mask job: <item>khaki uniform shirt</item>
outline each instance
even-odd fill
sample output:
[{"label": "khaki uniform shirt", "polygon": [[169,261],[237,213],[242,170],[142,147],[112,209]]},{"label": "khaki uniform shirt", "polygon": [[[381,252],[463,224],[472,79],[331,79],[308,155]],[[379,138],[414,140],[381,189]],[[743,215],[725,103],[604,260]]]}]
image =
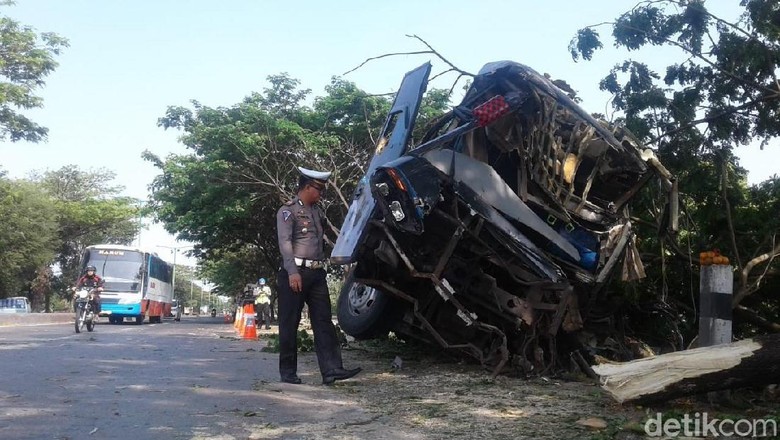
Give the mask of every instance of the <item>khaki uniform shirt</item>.
[{"label": "khaki uniform shirt", "polygon": [[318,204],[308,207],[296,196],[294,199],[284,204],[277,212],[277,224],[278,242],[283,261],[283,266],[290,275],[298,273],[298,268],[295,263],[295,258],[320,261],[325,260],[325,255],[323,249],[323,221],[325,216]]}]

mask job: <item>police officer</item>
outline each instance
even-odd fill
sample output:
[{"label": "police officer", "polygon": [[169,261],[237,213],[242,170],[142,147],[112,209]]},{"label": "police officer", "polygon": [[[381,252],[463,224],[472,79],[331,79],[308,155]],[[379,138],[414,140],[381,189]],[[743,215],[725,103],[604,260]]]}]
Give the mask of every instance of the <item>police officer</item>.
[{"label": "police officer", "polygon": [[265,278],[260,278],[255,289],[255,304],[254,306],[256,314],[256,323],[259,329],[262,324],[264,324],[266,330],[270,329],[271,322],[270,317],[271,290],[269,286],[267,286]]},{"label": "police officer", "polygon": [[339,342],[332,320],[331,306],[324,265],[325,257],[323,249],[324,213],[318,204],[331,173],[314,171],[298,167],[300,173],[297,196],[283,205],[277,212],[278,242],[283,261],[278,278],[279,346],[280,350],[279,367],[282,382],[298,384],[302,381],[297,375],[297,333],[304,303],[308,305],[314,336],[317,358],[324,384],[329,385],[338,380],[349,379],[360,372],[362,368],[344,369]]}]

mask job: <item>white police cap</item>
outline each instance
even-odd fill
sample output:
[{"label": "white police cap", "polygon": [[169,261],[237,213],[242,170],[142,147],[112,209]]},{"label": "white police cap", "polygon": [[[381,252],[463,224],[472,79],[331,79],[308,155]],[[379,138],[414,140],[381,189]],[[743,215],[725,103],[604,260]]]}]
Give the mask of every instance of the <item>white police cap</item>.
[{"label": "white police cap", "polygon": [[314,180],[318,180],[323,182],[327,182],[332,173],[333,172],[325,172],[312,170],[301,167],[297,167],[298,171],[304,176],[310,179]]}]

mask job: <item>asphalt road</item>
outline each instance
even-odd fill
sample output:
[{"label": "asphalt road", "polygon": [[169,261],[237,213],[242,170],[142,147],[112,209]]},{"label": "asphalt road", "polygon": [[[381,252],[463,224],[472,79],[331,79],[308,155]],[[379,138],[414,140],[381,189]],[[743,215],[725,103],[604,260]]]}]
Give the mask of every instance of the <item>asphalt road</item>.
[{"label": "asphalt road", "polygon": [[356,402],[336,389],[322,385],[313,355],[299,357],[299,373],[306,384],[294,385],[278,383],[278,355],[259,351],[264,342],[238,339],[232,326],[218,318],[185,316],[180,323],[166,320],[161,324],[108,324],[105,319],[91,332],[75,333],[72,324],[0,327],[0,439],[243,439],[276,438],[340,438],[343,426],[357,426],[370,416]]}]

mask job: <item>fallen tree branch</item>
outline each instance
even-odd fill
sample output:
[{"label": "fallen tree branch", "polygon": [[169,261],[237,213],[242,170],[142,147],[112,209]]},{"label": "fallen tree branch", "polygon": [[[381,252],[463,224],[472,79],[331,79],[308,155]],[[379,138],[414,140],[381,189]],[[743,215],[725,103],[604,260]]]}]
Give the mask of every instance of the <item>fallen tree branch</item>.
[{"label": "fallen tree branch", "polygon": [[713,391],[776,383],[780,381],[780,334],[767,335],[732,343],[665,354],[624,363],[594,365],[593,369],[600,377],[601,387],[619,402],[657,402],[685,396]]}]

